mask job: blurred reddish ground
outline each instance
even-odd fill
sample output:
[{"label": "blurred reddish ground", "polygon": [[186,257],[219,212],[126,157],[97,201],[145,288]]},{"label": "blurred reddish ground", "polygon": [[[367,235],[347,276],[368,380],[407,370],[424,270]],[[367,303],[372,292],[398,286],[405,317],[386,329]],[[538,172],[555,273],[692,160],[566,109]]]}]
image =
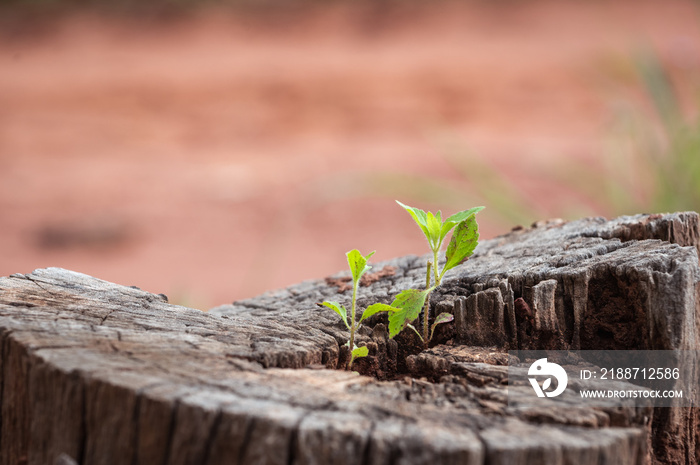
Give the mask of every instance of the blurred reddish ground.
[{"label": "blurred reddish ground", "polygon": [[[367,187],[366,173],[421,173],[452,182],[460,181],[444,161],[445,139],[458,140],[502,170],[542,215],[575,213],[579,201],[585,211],[606,215],[605,206],[587,204],[579,195],[536,175],[538,166],[563,160],[593,161],[599,157],[616,101],[639,98],[629,74],[629,56],[639,45],[652,45],[668,63],[699,68],[700,23],[692,2],[596,2],[526,1],[510,2],[431,3],[429,8],[406,7],[387,10],[337,5],[311,11],[257,14],[203,10],[184,18],[154,21],[72,14],[36,30],[20,28],[0,35],[0,276],[55,265],[169,296],[178,303],[204,308],[343,269],[347,249],[377,250],[376,260],[426,251],[418,230],[389,196]],[[482,237],[492,237],[510,228],[487,207],[481,217]],[[480,199],[465,195],[463,207],[471,207]],[[440,208],[419,201],[418,206]]]}]

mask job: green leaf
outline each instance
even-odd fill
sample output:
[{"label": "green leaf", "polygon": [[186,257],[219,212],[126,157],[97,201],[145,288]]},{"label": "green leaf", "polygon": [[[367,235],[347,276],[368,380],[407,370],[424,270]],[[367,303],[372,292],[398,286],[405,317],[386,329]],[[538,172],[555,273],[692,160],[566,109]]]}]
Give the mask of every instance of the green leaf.
[{"label": "green leaf", "polygon": [[367,356],[369,352],[367,347],[365,346],[361,346],[363,347],[356,347],[352,350],[351,354],[351,358],[353,362],[356,358],[366,357]]},{"label": "green leaf", "polygon": [[430,240],[430,235],[428,230],[427,221],[427,216],[426,212],[420,209],[408,206],[404,204],[397,200],[396,202],[408,212],[412,217],[416,223],[421,229],[428,240]]},{"label": "green leaf", "polygon": [[341,318],[348,329],[350,329],[347,319],[347,311],[344,306],[341,306],[338,302],[330,301],[326,301],[322,303],[316,305],[323,306],[330,308],[336,312]]},{"label": "green leaf", "polygon": [[424,342],[424,340],[422,336],[418,330],[411,324],[407,324],[407,327],[414,331],[418,336],[420,339],[420,340]]},{"label": "green leaf", "polygon": [[466,220],[458,224],[447,247],[446,256],[446,262],[443,269],[442,274],[458,265],[471,256],[478,243],[479,236],[478,227],[475,216],[472,215]]},{"label": "green leaf", "polygon": [[435,320],[431,327],[430,339],[432,340],[433,334],[437,325],[450,322],[454,320],[454,319],[453,315],[445,312],[438,315]]},{"label": "green leaf", "polygon": [[475,207],[470,209],[459,212],[452,215],[445,220],[442,227],[440,235],[440,243],[444,239],[449,232],[458,224],[468,219],[472,216],[484,209],[484,207]]},{"label": "green leaf", "polygon": [[443,223],[442,228],[440,232],[440,242],[442,242],[447,235],[458,223],[447,221]]},{"label": "green leaf", "polygon": [[432,248],[434,250],[439,247],[440,243],[440,239],[442,226],[442,222],[431,212],[427,212],[426,222],[429,235],[428,238]]},{"label": "green leaf", "polygon": [[425,302],[426,297],[433,288],[421,291],[414,289],[405,290],[398,294],[390,306],[400,309],[389,314],[389,329],[390,337],[393,338],[406,327],[406,325],[412,322],[418,317]]},{"label": "green leaf", "polygon": [[399,310],[399,309],[386,304],[380,303],[376,303],[371,305],[365,309],[359,322],[362,322],[363,320],[381,312],[394,312]]},{"label": "green leaf", "polygon": [[453,214],[444,221],[447,222],[460,223],[466,220],[471,216],[474,215],[484,209],[486,207],[481,206],[477,207],[474,207],[468,210],[466,210]]},{"label": "green leaf", "polygon": [[354,283],[357,283],[365,272],[372,268],[366,264],[368,260],[375,252],[374,251],[365,256],[362,255],[356,248],[346,253],[348,264],[351,271]]}]

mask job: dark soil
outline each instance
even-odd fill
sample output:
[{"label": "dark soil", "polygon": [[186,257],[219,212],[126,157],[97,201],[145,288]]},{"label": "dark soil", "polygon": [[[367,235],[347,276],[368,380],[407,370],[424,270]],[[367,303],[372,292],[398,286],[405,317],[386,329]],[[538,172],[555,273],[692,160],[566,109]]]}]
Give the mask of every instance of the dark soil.
[{"label": "dark soil", "polygon": [[[381,380],[402,379],[406,376],[438,382],[441,377],[448,374],[448,370],[437,368],[434,363],[421,363],[420,354],[428,354],[434,357],[447,357],[454,361],[455,356],[465,362],[475,361],[500,365],[506,364],[508,347],[483,347],[463,345],[455,342],[454,323],[441,324],[437,326],[429,349],[425,349],[423,341],[410,329],[406,329],[390,340],[387,328],[387,321],[374,324],[370,334],[371,342],[365,343],[369,350],[369,355],[354,362],[353,369],[364,375],[371,376]],[[348,353],[347,348],[342,348],[338,366],[343,367],[347,362]],[[434,321],[436,308],[431,308],[431,325]],[[417,330],[422,331],[418,325]],[[381,317],[386,321],[386,316]]]}]

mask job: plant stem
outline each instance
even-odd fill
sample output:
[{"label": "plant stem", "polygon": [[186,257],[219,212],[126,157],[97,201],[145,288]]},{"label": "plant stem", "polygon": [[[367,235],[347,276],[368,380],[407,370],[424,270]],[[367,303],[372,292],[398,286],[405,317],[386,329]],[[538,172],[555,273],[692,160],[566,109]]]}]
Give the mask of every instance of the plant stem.
[{"label": "plant stem", "polygon": [[352,352],[354,348],[355,331],[356,327],[355,321],[356,303],[356,296],[359,282],[355,281],[353,284],[353,289],[351,309],[351,316],[350,337],[349,342],[350,358],[348,362],[347,369],[350,370],[352,366],[353,359],[352,356]]},{"label": "plant stem", "polygon": [[[424,313],[423,328],[423,340],[424,346],[427,350],[429,342],[428,335],[429,337],[429,312],[430,306],[429,302],[430,298],[430,292],[428,292],[424,306],[423,313]],[[427,263],[426,280],[426,290],[430,288],[430,284],[431,278],[430,276],[432,264],[429,260]],[[438,267],[435,265],[435,269]]]},{"label": "plant stem", "polygon": [[[426,280],[426,289],[430,289],[430,277],[431,267],[434,275],[435,287],[439,286],[443,275],[438,273],[438,260],[439,248],[433,251],[433,262],[428,261],[427,265]],[[430,298],[431,292],[428,292],[427,294],[423,312],[424,316],[423,325],[423,337],[424,347],[428,349],[431,336],[429,329],[430,309]]]},{"label": "plant stem", "polygon": [[434,251],[434,259],[433,263],[434,263],[433,269],[434,275],[435,287],[439,287],[441,278],[439,277],[438,270],[438,259],[439,247],[438,249]]}]

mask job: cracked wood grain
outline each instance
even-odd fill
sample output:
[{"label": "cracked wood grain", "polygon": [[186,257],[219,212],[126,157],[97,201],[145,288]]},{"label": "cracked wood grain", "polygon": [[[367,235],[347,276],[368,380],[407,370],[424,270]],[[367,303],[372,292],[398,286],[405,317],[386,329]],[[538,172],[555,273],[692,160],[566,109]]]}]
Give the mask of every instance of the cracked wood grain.
[{"label": "cracked wood grain", "polygon": [[[304,283],[204,312],[168,304],[164,297],[55,268],[0,279],[0,464],[49,464],[60,460],[86,464],[412,464],[444,463],[486,465],[521,463],[598,464],[693,463],[698,445],[698,410],[578,409],[508,410],[505,399],[503,350],[510,348],[698,349],[699,320],[698,214],[673,214],[544,223],[481,243],[472,259],[449,273],[430,301],[437,309],[454,311],[456,319],[438,336],[454,345],[435,347],[397,364],[397,342],[388,340],[377,316],[358,334],[358,341],[369,346],[376,365],[358,363],[361,371],[384,370],[385,381],[333,369],[343,365],[341,345],[347,340],[347,331],[332,311],[319,310],[315,303],[325,300],[347,301],[350,297],[341,284],[346,274]],[[422,286],[425,258],[409,256],[374,266],[388,271],[360,288],[358,308],[378,301],[389,303],[400,290]]]}]

